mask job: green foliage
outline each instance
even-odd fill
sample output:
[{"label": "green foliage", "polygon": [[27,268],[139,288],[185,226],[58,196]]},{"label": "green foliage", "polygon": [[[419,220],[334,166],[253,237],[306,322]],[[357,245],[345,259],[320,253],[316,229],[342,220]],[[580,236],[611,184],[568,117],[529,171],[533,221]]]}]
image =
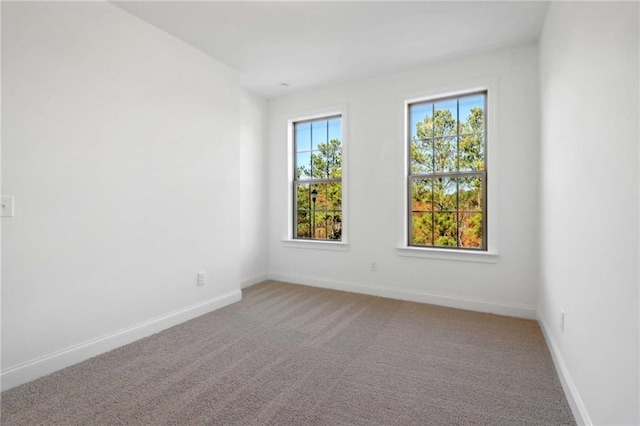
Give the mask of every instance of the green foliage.
[{"label": "green foliage", "polygon": [[311,164],[301,164],[297,166],[296,174],[298,179],[302,176],[307,176],[314,179],[341,178],[342,174],[341,162],[342,158],[341,142],[337,139],[331,139],[328,144],[318,144],[318,150],[311,152]]},{"label": "green foliage", "polygon": [[457,134],[457,123],[450,110],[436,110],[433,117],[427,116],[421,121],[416,124],[416,132],[411,145],[411,173],[427,173],[463,170],[484,170],[484,113],[482,108],[474,107],[465,121],[460,121],[460,130]]}]

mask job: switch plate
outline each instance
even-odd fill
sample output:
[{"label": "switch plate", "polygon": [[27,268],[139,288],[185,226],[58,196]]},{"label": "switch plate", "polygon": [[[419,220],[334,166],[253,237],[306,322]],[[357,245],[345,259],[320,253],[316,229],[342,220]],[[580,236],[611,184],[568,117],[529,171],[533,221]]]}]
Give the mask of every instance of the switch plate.
[{"label": "switch plate", "polygon": [[14,215],[14,196],[4,195],[1,197],[1,201],[0,216],[3,217],[13,217]]},{"label": "switch plate", "polygon": [[204,285],[206,282],[206,272],[204,271],[199,271],[197,275],[197,285],[200,286]]},{"label": "switch plate", "polygon": [[565,331],[565,314],[564,310],[561,310],[560,315],[560,328],[562,333],[566,332]]}]

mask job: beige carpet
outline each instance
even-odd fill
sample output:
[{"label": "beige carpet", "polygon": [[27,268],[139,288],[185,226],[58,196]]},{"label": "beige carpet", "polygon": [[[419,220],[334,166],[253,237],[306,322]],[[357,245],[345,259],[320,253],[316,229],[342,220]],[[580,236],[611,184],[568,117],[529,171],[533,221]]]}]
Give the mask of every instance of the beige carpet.
[{"label": "beige carpet", "polygon": [[556,425],[574,423],[538,325],[532,321],[268,281],[245,290],[243,301],[1,394],[2,424],[130,424],[309,425],[454,425],[459,424],[516,425],[533,424]]}]

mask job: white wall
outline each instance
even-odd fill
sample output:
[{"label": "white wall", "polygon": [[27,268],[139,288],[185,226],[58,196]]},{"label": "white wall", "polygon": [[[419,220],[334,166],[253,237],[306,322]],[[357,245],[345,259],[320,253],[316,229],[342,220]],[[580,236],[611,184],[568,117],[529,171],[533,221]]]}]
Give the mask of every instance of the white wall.
[{"label": "white wall", "polygon": [[[273,278],[295,282],[524,316],[534,317],[537,298],[538,256],[538,45],[528,45],[461,60],[435,64],[408,72],[289,96],[269,101],[269,114],[269,275]],[[475,88],[478,81],[495,81],[496,87],[489,96],[496,100],[497,115],[494,144],[500,144],[499,153],[490,152],[489,160],[497,170],[497,193],[488,194],[496,199],[497,222],[492,224],[500,257],[494,264],[400,257],[396,248],[402,237],[401,224],[405,204],[402,193],[405,182],[403,172],[403,100],[453,88]],[[292,248],[282,242],[287,236],[288,194],[287,171],[287,120],[303,116],[308,112],[345,104],[347,111],[348,188],[345,198],[349,219],[347,224],[349,237],[347,252]],[[369,271],[373,259],[378,263],[378,272]]]},{"label": "white wall", "polygon": [[243,288],[267,279],[267,236],[268,232],[267,183],[266,129],[267,111],[267,100],[242,89],[240,99],[240,225],[241,281]]},{"label": "white wall", "polygon": [[[541,260],[540,317],[581,421],[596,424],[639,424],[638,366],[639,325],[638,310],[638,235],[639,205],[638,164],[638,76],[638,3],[595,3],[553,2],[550,7],[540,44],[541,134]],[[565,311],[565,332],[560,331],[560,310]]]},{"label": "white wall", "polygon": [[[237,72],[106,2],[3,3],[2,21],[2,193],[16,196],[16,216],[2,219],[2,355],[3,387],[8,387],[184,319],[240,298],[239,211],[239,90]],[[110,334],[186,307],[195,308],[115,335]],[[196,272],[207,271],[208,284],[196,287]]]}]

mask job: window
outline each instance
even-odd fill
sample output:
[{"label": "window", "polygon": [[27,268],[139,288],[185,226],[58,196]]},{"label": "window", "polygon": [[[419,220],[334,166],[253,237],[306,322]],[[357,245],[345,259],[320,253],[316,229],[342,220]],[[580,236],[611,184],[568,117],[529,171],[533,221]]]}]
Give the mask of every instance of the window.
[{"label": "window", "polygon": [[487,251],[487,212],[486,119],[487,91],[411,103],[408,106],[408,169],[408,246],[419,247],[449,248]]},{"label": "window", "polygon": [[342,211],[342,115],[293,122],[293,168],[293,239],[333,241],[341,241],[343,220]]}]

